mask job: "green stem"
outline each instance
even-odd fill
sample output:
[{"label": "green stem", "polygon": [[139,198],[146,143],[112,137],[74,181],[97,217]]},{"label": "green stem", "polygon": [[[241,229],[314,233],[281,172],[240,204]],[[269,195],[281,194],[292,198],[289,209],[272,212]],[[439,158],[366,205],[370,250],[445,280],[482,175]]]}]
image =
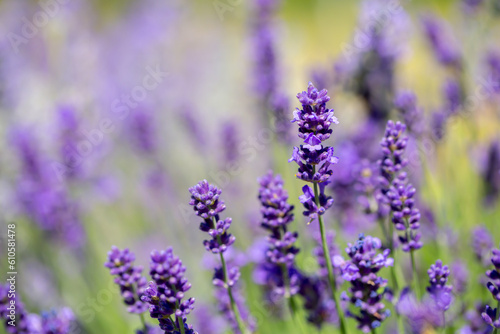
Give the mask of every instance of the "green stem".
[{"label": "green stem", "polygon": [[243,323],[238,309],[235,302],[232,292],[232,290],[228,283],[228,276],[226,264],[222,252],[220,252],[220,258],[222,265],[224,280],[228,293],[230,301],[230,305],[233,312],[240,332],[242,333],[249,334],[250,332]]},{"label": "green stem", "polygon": [[284,284],[285,293],[285,297],[287,301],[290,311],[292,318],[295,318],[296,314],[296,306],[293,297],[290,292],[290,283],[288,269],[285,263],[282,263],[280,266],[282,271]]},{"label": "green stem", "polygon": [[412,266],[413,280],[416,297],[419,301],[421,295],[420,292],[420,286],[418,278],[418,273],[417,273],[415,260],[414,251],[412,248],[410,251],[410,254]]},{"label": "green stem", "polygon": [[372,334],[376,334],[376,329],[374,328],[372,328],[371,331]]},{"label": "green stem", "polygon": [[[181,334],[185,334],[184,324],[182,316],[178,317],[176,315],[176,319],[178,319],[179,323],[179,329],[181,333]],[[179,309],[179,303],[180,302],[176,301],[176,309]],[[177,293],[176,289],[172,289],[174,290],[174,294],[178,294]]]},{"label": "green stem", "polygon": [[[325,230],[322,218],[322,216],[318,214],[318,219],[319,223],[322,242],[323,251],[328,272],[328,278],[331,291],[335,304],[339,320],[340,326],[340,330],[342,334],[347,334],[344,317],[343,311],[341,307],[339,298],[336,292],[336,282],[333,270],[331,258],[327,243]],[[319,199],[319,188],[317,183],[314,183],[314,190],[316,206],[318,207],[320,206]],[[315,167],[313,167],[313,173],[315,173]]]},{"label": "green stem", "polygon": [[[497,315],[500,310],[500,301],[498,301],[497,306]],[[496,327],[493,332],[493,334],[497,334],[498,330]]]},{"label": "green stem", "polygon": [[147,333],[147,326],[145,321],[144,314],[142,313],[139,314],[141,321],[141,322],[143,326],[144,332]]}]

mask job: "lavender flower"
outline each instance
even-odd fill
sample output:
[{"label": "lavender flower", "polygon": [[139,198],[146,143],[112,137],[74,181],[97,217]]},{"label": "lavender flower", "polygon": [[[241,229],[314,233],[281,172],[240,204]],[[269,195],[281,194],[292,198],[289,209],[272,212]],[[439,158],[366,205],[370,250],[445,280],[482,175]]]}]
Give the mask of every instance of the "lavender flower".
[{"label": "lavender flower", "polygon": [[413,333],[423,333],[426,331],[442,326],[443,322],[442,310],[437,309],[436,304],[433,300],[427,298],[420,302],[414,295],[409,288],[404,288],[401,293],[401,296],[397,304],[396,309],[399,314],[407,318]]},{"label": "lavender flower", "polygon": [[393,266],[393,259],[389,257],[390,250],[386,249],[381,253],[376,253],[382,246],[379,239],[361,234],[355,244],[349,243],[346,252],[349,256],[351,260],[346,261],[339,255],[334,257],[335,266],[341,268],[343,278],[351,283],[350,291],[350,296],[344,293],[343,299],[350,301],[357,311],[353,312],[349,311],[346,315],[353,318],[358,322],[358,328],[366,333],[380,326],[382,322],[390,315],[390,311],[386,309],[382,301],[387,291],[387,280],[376,275],[383,267]]},{"label": "lavender flower", "polygon": [[74,158],[74,154],[77,150],[76,146],[77,142],[77,135],[79,128],[79,122],[74,108],[67,106],[63,106],[58,109],[58,118],[59,136],[58,140],[60,144],[60,154],[66,167],[64,175],[69,179],[74,179],[82,175],[82,165],[79,159],[75,160]]},{"label": "lavender flower", "polygon": [[465,293],[467,289],[467,285],[469,278],[469,273],[467,269],[467,266],[462,261],[458,260],[451,265],[451,270],[454,274],[453,277],[453,287],[456,293],[461,295],[461,294]]},{"label": "lavender flower", "polygon": [[328,288],[328,286],[323,279],[316,277],[301,276],[299,293],[303,298],[304,301],[303,306],[307,313],[307,321],[319,328],[320,328],[326,323],[337,324],[338,320],[335,303],[325,292]]},{"label": "lavender flower", "polygon": [[[179,258],[173,254],[172,248],[169,248],[164,251],[154,251],[151,253],[150,274],[153,279],[145,290],[141,298],[145,302],[149,304],[149,311],[152,318],[158,319],[160,327],[166,333],[176,334],[181,332],[180,330],[183,326],[185,333],[189,333],[196,334],[192,327],[186,323],[186,317],[194,308],[194,298],[183,300],[185,294],[192,286],[184,276],[186,269]],[[175,315],[175,321],[170,317]]]},{"label": "lavender flower", "polygon": [[225,163],[224,168],[229,163],[233,163],[237,160],[239,156],[238,145],[238,129],[235,123],[227,121],[223,124],[221,132],[222,146],[222,151],[224,154],[224,161]]},{"label": "lavender flower", "polygon": [[452,300],[452,288],[450,285],[446,285],[450,271],[447,265],[443,265],[442,260],[437,260],[435,264],[431,265],[430,269],[428,270],[429,282],[430,285],[426,288],[431,297],[435,302],[438,308],[443,311],[448,310],[451,304]]},{"label": "lavender flower", "polygon": [[386,201],[390,206],[392,213],[392,222],[397,230],[406,232],[399,236],[403,251],[408,252],[422,248],[421,235],[417,230],[420,228],[420,212],[415,206],[415,198],[416,190],[407,180],[406,173],[401,169],[409,163],[403,156],[407,143],[408,139],[404,134],[406,126],[399,122],[388,121],[386,129],[385,135],[381,142],[383,157],[379,162],[380,166],[380,186],[382,194],[386,196]]},{"label": "lavender flower", "polygon": [[223,201],[219,199],[221,192],[216,186],[210,184],[205,180],[204,180],[189,189],[191,196],[190,205],[192,205],[196,215],[204,219],[204,220],[200,225],[200,230],[209,234],[213,238],[210,240],[205,240],[204,243],[206,250],[215,254],[224,252],[235,242],[235,237],[228,232],[232,219],[228,218],[220,220],[219,215],[226,207]]},{"label": "lavender flower", "polygon": [[294,113],[294,118],[292,122],[297,122],[299,129],[299,137],[304,140],[303,144],[298,147],[294,147],[293,153],[289,162],[294,161],[299,165],[298,173],[296,174],[297,178],[313,183],[320,183],[319,197],[316,198],[311,188],[307,185],[303,187],[304,195],[300,198],[306,209],[304,214],[312,219],[316,218],[324,213],[331,205],[333,201],[324,194],[324,189],[332,173],[330,166],[338,162],[338,158],[332,155],[334,151],[333,147],[323,146],[322,142],[328,139],[333,131],[330,128],[332,123],[338,124],[338,120],[334,115],[332,109],[326,108],[326,104],[330,99],[326,90],[319,91],[314,87],[312,83],[309,83],[308,90],[298,94],[297,97],[302,105],[302,110],[297,109]]},{"label": "lavender flower", "polygon": [[105,264],[106,267],[110,269],[111,275],[115,276],[114,282],[120,287],[120,291],[124,302],[127,306],[128,312],[138,314],[144,313],[148,309],[148,305],[141,300],[145,292],[147,281],[142,275],[142,267],[134,266],[135,256],[129,249],[120,250],[114,245],[109,253],[108,251],[108,260]]},{"label": "lavender flower", "polygon": [[464,327],[462,327],[459,333],[462,334],[487,334],[492,332],[492,328],[483,321],[482,314],[486,307],[486,305],[482,303],[476,303],[474,308],[466,312],[464,317],[467,323]]},{"label": "lavender flower", "polygon": [[396,96],[394,102],[396,109],[403,115],[404,123],[408,126],[408,131],[416,136],[420,136],[424,130],[423,117],[423,110],[417,106],[417,97],[414,92],[410,91],[400,91]]},{"label": "lavender flower", "polygon": [[[486,271],[486,275],[489,279],[487,286],[488,289],[492,295],[493,299],[500,303],[500,249],[495,249],[492,250],[491,264],[492,262],[494,269]],[[489,325],[497,329],[500,328],[500,320],[498,316],[498,311],[496,308],[492,308],[487,304],[482,316],[483,320]]]},{"label": "lavender flower", "polygon": [[223,253],[234,243],[235,239],[228,231],[232,221],[231,218],[220,219],[219,214],[226,209],[223,201],[220,199],[221,191],[215,186],[210,184],[205,179],[189,189],[191,196],[190,205],[192,205],[196,215],[204,220],[200,225],[200,230],[209,234],[213,238],[210,240],[205,240],[204,243],[206,250],[214,254],[219,254],[221,265],[215,268],[213,279],[221,311],[224,315],[235,331],[247,334],[247,329],[243,322],[244,319],[250,327],[253,327],[251,318],[243,306],[243,300],[237,292],[235,285],[239,277],[239,268],[236,266],[227,266]]},{"label": "lavender flower", "polygon": [[[10,289],[10,283],[4,284],[0,284],[0,317],[4,323],[7,333],[12,334],[29,334],[32,327],[30,320],[23,304],[17,296],[17,294]],[[12,304],[16,305],[14,311],[12,311]]]},{"label": "lavender flower", "polygon": [[486,72],[489,76],[489,79],[496,84],[491,85],[492,93],[496,94],[500,93],[500,52],[497,50],[492,50],[487,53],[485,60],[485,66]]},{"label": "lavender flower", "polygon": [[37,329],[30,333],[59,334],[71,334],[72,324],[74,320],[75,322],[75,317],[71,309],[67,308],[63,308],[59,310],[54,310],[47,312],[42,312],[40,316],[36,316],[31,318],[34,327]]},{"label": "lavender flower", "polygon": [[462,104],[463,96],[462,88],[460,84],[457,80],[453,79],[448,79],[443,86],[443,92],[445,99],[446,104],[445,105],[445,109],[447,114],[451,115],[456,113]]},{"label": "lavender flower", "polygon": [[266,250],[265,262],[259,265],[257,269],[262,273],[266,273],[265,282],[271,283],[272,292],[277,295],[283,295],[288,298],[297,293],[299,280],[298,273],[295,267],[294,259],[299,250],[294,244],[298,236],[298,232],[290,232],[287,227],[293,220],[293,206],[288,203],[288,194],[283,187],[283,182],[280,175],[273,176],[272,170],[259,180],[260,186],[258,199],[261,201],[262,227],[270,232],[268,239],[268,246]]},{"label": "lavender flower", "polygon": [[139,152],[149,156],[155,153],[157,148],[156,133],[156,124],[151,111],[144,109],[136,109],[131,116],[130,125],[130,134],[128,137],[131,139],[133,147]]},{"label": "lavender flower", "polygon": [[474,14],[484,2],[484,0],[462,0],[462,7],[465,13],[468,14]]},{"label": "lavender flower", "polygon": [[442,65],[451,67],[460,68],[462,63],[462,57],[461,52],[450,35],[448,29],[443,21],[441,21],[436,17],[432,15],[426,15],[422,20],[424,32],[432,48],[435,57]]},{"label": "lavender flower", "polygon": [[500,141],[496,140],[493,140],[490,145],[488,151],[487,157],[486,166],[483,173],[483,181],[485,189],[485,200],[486,204],[491,205],[495,204],[499,198],[500,192]]},{"label": "lavender flower", "polygon": [[490,253],[494,246],[491,234],[485,226],[476,226],[472,231],[472,248],[477,259],[486,267],[490,262],[489,257]]}]

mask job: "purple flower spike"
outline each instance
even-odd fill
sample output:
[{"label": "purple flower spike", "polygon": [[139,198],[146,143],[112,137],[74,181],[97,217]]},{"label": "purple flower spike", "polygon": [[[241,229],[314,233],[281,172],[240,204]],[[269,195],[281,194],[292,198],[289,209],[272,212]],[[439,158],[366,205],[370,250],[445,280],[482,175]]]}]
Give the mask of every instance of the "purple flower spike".
[{"label": "purple flower spike", "polygon": [[452,38],[444,21],[441,21],[436,17],[432,15],[427,15],[422,20],[425,34],[433,50],[435,58],[443,65],[459,68],[461,67],[462,59],[461,52]]},{"label": "purple flower spike", "polygon": [[232,219],[228,218],[221,220],[219,214],[225,210],[224,202],[220,198],[221,190],[204,180],[189,189],[191,196],[190,205],[192,205],[196,215],[204,220],[200,225],[200,230],[209,234],[213,238],[210,240],[205,240],[204,243],[206,250],[214,254],[219,254],[220,262],[214,270],[213,282],[220,312],[224,315],[226,319],[236,333],[243,331],[245,326],[240,322],[245,321],[246,325],[253,329],[254,326],[253,321],[244,304],[244,299],[238,292],[236,284],[240,276],[238,267],[229,263],[226,266],[226,260],[224,254],[235,241],[235,237],[228,232]]},{"label": "purple flower spike", "polygon": [[346,252],[349,256],[351,260],[345,261],[339,256],[335,256],[334,261],[335,265],[341,268],[344,279],[350,281],[351,285],[349,290],[350,296],[344,293],[344,299],[349,301],[355,310],[347,312],[348,316],[354,318],[358,323],[358,328],[366,333],[370,332],[374,328],[380,327],[381,323],[391,314],[382,301],[386,292],[387,281],[376,274],[383,268],[393,265],[393,259],[389,257],[389,249],[382,250],[382,253],[378,252],[383,247],[379,239],[361,234],[355,244],[349,243]]},{"label": "purple flower spike", "polygon": [[[172,248],[169,248],[164,251],[154,251],[151,253],[150,274],[153,280],[145,290],[141,300],[149,304],[149,311],[152,318],[158,319],[160,328],[167,333],[180,333],[179,329],[182,323],[187,333],[196,333],[191,326],[186,323],[186,317],[194,308],[194,298],[183,300],[186,293],[192,286],[184,276],[186,269],[179,258],[173,254]],[[170,318],[175,315],[175,322]]]},{"label": "purple flower spike", "polygon": [[495,328],[500,328],[500,319],[497,318],[497,310],[496,308],[492,308],[488,305],[486,305],[485,310],[481,315],[486,324],[487,324]]},{"label": "purple flower spike", "polygon": [[235,237],[227,232],[231,224],[231,218],[227,218],[224,220],[219,220],[219,214],[226,209],[223,201],[219,199],[221,192],[216,186],[210,184],[205,180],[204,180],[188,190],[191,192],[191,199],[190,203],[194,208],[195,214],[205,220],[200,225],[200,230],[209,234],[213,238],[209,240],[204,241],[205,248],[215,254],[226,251],[228,247],[234,243]]},{"label": "purple flower spike", "polygon": [[447,265],[443,265],[442,260],[437,260],[435,264],[431,265],[430,269],[428,270],[429,282],[430,286],[426,288],[434,301],[435,301],[437,308],[443,311],[447,310],[450,306],[453,300],[452,295],[452,288],[450,285],[446,285],[450,271]]},{"label": "purple flower spike", "polygon": [[[493,299],[500,303],[500,249],[494,248],[492,252],[491,262],[495,268],[486,272],[486,276],[490,279],[487,283],[487,287],[492,295]],[[486,324],[495,328],[500,328],[500,320],[498,317],[498,310],[492,308],[487,304],[485,310],[481,315]]]},{"label": "purple flower spike", "polygon": [[[0,317],[4,323],[7,333],[12,334],[30,333],[31,326],[29,316],[24,307],[23,303],[17,298],[17,294],[13,294],[10,290],[10,284],[0,284]],[[9,308],[13,302],[15,305],[16,319],[15,326],[10,326],[12,325],[8,323],[11,321]]]},{"label": "purple flower spike", "polygon": [[144,294],[147,283],[146,279],[142,275],[142,268],[140,267],[134,266],[135,256],[129,249],[120,250],[114,245],[109,253],[108,251],[108,260],[105,264],[106,267],[110,269],[110,274],[115,276],[115,283],[120,287],[120,291],[124,302],[128,307],[128,312],[133,313],[140,314],[146,311],[148,307],[147,304],[143,303],[141,300],[142,295]]},{"label": "purple flower spike", "polygon": [[[260,276],[260,281],[266,284],[273,302],[278,297],[284,296],[289,297],[297,293],[298,289],[299,274],[295,266],[295,255],[300,251],[295,245],[298,236],[297,232],[288,231],[288,224],[293,221],[293,215],[292,211],[294,207],[288,203],[288,194],[283,187],[283,182],[280,175],[273,176],[272,170],[269,172],[259,180],[260,186],[258,199],[261,201],[262,227],[270,232],[266,249],[264,261],[258,265],[254,275]],[[286,275],[288,276],[286,281],[285,280]],[[289,282],[286,286],[285,282]]]},{"label": "purple flower spike", "polygon": [[472,231],[472,248],[476,257],[484,266],[489,266],[490,262],[489,256],[494,246],[491,233],[485,226],[476,226]]},{"label": "purple flower spike", "polygon": [[298,94],[297,97],[302,104],[302,109],[297,109],[294,113],[294,119],[291,121],[297,123],[299,127],[299,132],[298,136],[304,140],[303,144],[298,147],[294,147],[292,155],[288,162],[295,161],[299,167],[296,176],[304,181],[314,183],[328,183],[332,174],[331,165],[336,164],[338,159],[334,154],[334,147],[325,146],[321,143],[329,138],[332,132],[330,128],[331,124],[337,124],[338,120],[333,113],[333,109],[326,108],[326,103],[330,98],[327,94],[326,90],[319,91],[309,82],[308,90]]}]

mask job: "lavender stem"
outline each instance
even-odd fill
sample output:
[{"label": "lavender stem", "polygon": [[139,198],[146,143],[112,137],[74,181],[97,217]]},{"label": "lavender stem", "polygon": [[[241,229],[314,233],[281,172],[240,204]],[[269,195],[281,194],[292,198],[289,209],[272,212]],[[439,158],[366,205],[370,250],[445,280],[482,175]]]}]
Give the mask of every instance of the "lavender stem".
[{"label": "lavender stem", "polygon": [[[322,216],[318,214],[318,219],[319,223],[322,242],[323,251],[327,267],[329,283],[337,312],[339,319],[340,326],[340,330],[342,334],[346,334],[347,332],[345,325],[344,315],[340,305],[340,301],[336,292],[336,282],[333,270],[330,252],[327,245],[325,229],[323,223]],[[315,201],[318,208],[320,205],[319,200],[319,196],[318,183],[315,181],[314,186]],[[315,166],[313,166],[313,174],[315,174]]]}]

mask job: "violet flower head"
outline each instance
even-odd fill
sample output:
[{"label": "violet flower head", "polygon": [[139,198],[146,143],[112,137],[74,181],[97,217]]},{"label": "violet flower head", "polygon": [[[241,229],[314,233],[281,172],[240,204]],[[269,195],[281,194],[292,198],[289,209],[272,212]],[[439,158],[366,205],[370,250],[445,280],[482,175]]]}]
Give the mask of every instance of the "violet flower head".
[{"label": "violet flower head", "polygon": [[137,151],[146,155],[151,155],[155,153],[157,148],[156,128],[156,124],[151,111],[143,109],[138,109],[133,112],[131,117],[130,124],[130,137],[132,141],[132,144]]},{"label": "violet flower head", "polygon": [[[500,250],[496,248],[492,250],[491,262],[495,268],[486,272],[486,276],[488,277],[487,287],[491,294],[493,298],[497,303],[500,302]],[[500,328],[500,321],[498,311],[496,308],[491,308],[488,304],[483,312],[482,317],[486,324],[495,328]]]},{"label": "violet flower head", "polygon": [[461,68],[462,58],[461,52],[457,45],[450,35],[448,28],[445,23],[433,15],[426,15],[422,20],[424,32],[430,44],[435,57],[442,65],[452,67]]},{"label": "violet flower head", "polygon": [[485,190],[484,192],[485,200],[486,204],[490,205],[494,205],[498,200],[500,193],[500,141],[494,139],[489,146],[488,150],[487,157],[486,165],[483,172],[483,182]]},{"label": "violet flower head", "polygon": [[489,77],[489,80],[496,84],[491,85],[490,89],[496,94],[500,93],[500,52],[497,50],[492,50],[488,52],[488,53],[484,61],[485,63],[485,71]]},{"label": "violet flower head", "polygon": [[355,244],[349,243],[346,252],[351,259],[346,261],[340,256],[335,256],[333,261],[336,267],[340,267],[342,271],[342,277],[351,283],[350,291],[350,296],[343,292],[342,298],[349,301],[355,310],[345,313],[350,317],[354,318],[358,323],[358,328],[366,333],[370,332],[372,329],[380,327],[382,322],[390,315],[390,311],[386,309],[383,300],[386,293],[387,280],[377,275],[381,269],[393,265],[393,259],[389,257],[390,250],[386,249],[379,253],[382,246],[380,239],[361,234]]},{"label": "violet flower head", "polygon": [[432,264],[429,270],[428,269],[429,283],[430,285],[426,288],[431,297],[435,301],[437,308],[443,311],[447,310],[450,306],[453,300],[452,295],[452,288],[450,285],[446,285],[450,272],[448,266],[443,264],[441,260],[437,260],[435,264]]},{"label": "violet flower head", "polygon": [[400,91],[396,96],[394,102],[395,107],[403,116],[404,122],[407,126],[409,132],[417,136],[421,135],[424,130],[424,122],[423,124],[424,115],[422,109],[418,107],[417,102],[417,97],[415,93],[411,91]]},{"label": "violet flower head", "polygon": [[453,287],[456,293],[458,294],[462,294],[466,292],[467,288],[467,284],[469,280],[469,273],[467,269],[467,266],[462,261],[458,260],[451,265],[451,271],[454,273],[452,278],[453,280]]},{"label": "violet flower head", "polygon": [[380,165],[382,192],[385,195],[388,191],[393,181],[402,169],[408,164],[408,160],[403,157],[407,145],[408,137],[404,135],[407,126],[400,122],[393,123],[393,121],[389,120],[386,127],[385,134],[380,144],[382,148],[383,156],[379,163]]},{"label": "violet flower head", "polygon": [[70,334],[71,332],[72,324],[76,319],[71,309],[67,308],[63,308],[59,310],[52,310],[48,312],[42,312],[38,318],[40,327],[40,333],[53,334]]},{"label": "violet flower head", "polygon": [[118,285],[124,302],[127,306],[128,312],[138,314],[144,313],[148,309],[148,305],[141,300],[143,295],[144,295],[147,283],[146,278],[142,276],[142,267],[134,266],[135,256],[128,248],[120,250],[114,245],[108,253],[108,260],[105,264],[105,267],[109,268],[111,275],[115,276],[114,282]]},{"label": "violet flower head", "polygon": [[307,313],[307,321],[315,326],[315,327],[320,328],[327,323],[334,324],[338,323],[337,313],[334,300],[329,297],[329,293],[327,293],[328,287],[324,280],[318,277],[314,277],[302,276],[300,282],[299,288],[299,293],[302,297],[304,301],[303,306]]},{"label": "violet flower head", "polygon": [[485,226],[476,226],[472,231],[472,248],[477,259],[485,266],[489,265],[490,261],[489,257],[491,252],[494,246],[492,236],[490,232]]},{"label": "violet flower head", "polygon": [[484,0],[462,0],[462,7],[465,13],[470,15],[476,13],[481,6],[484,2]]},{"label": "violet flower head", "polygon": [[[150,274],[153,280],[145,290],[141,300],[149,304],[149,311],[152,318],[158,319],[160,328],[167,333],[180,333],[181,322],[188,333],[195,333],[190,325],[186,324],[186,317],[194,308],[194,298],[184,299],[185,294],[192,286],[184,276],[186,269],[179,258],[173,254],[172,248],[169,248],[164,251],[154,251],[151,253]],[[171,320],[171,316],[175,316],[175,321]]]},{"label": "violet flower head", "polygon": [[320,184],[319,190],[319,194],[314,194],[311,188],[307,185],[303,187],[304,196],[299,197],[305,208],[304,215],[309,217],[311,221],[316,218],[325,213],[328,208],[332,205],[333,200],[324,194],[324,190],[332,174],[331,165],[338,163],[338,158],[333,155],[334,151],[333,147],[323,145],[323,142],[329,138],[332,132],[330,125],[339,123],[337,119],[334,115],[333,110],[326,107],[326,104],[330,99],[325,89],[319,91],[314,87],[312,83],[309,83],[308,90],[298,94],[297,97],[302,105],[302,109],[296,109],[292,122],[296,122],[299,127],[299,137],[304,140],[302,145],[298,147],[294,147],[292,155],[288,162],[295,161],[299,166],[296,176],[303,181]]},{"label": "violet flower head", "polygon": [[64,173],[70,180],[81,176],[82,170],[81,161],[73,158],[77,150],[76,146],[78,140],[77,136],[79,128],[79,120],[74,108],[67,106],[63,106],[58,109],[58,118],[59,136],[58,140],[60,144],[60,154],[66,167],[65,169],[66,173]]},{"label": "violet flower head", "polygon": [[486,304],[484,312],[481,315],[484,322],[488,325],[492,327],[497,329],[500,328],[500,320],[497,315],[499,309],[495,308],[491,308],[488,304],[487,306]]},{"label": "violet flower head", "polygon": [[[0,316],[5,327],[7,333],[12,334],[19,334],[30,333],[31,326],[29,316],[25,309],[23,304],[17,296],[17,294],[12,291],[9,283],[4,284],[0,284]],[[12,303],[16,304],[15,305],[15,322],[13,323],[11,322],[10,313],[10,308]],[[13,287],[14,292],[16,287]]]},{"label": "violet flower head", "polygon": [[462,95],[462,88],[457,80],[453,79],[447,79],[443,86],[443,94],[445,98],[445,109],[448,114],[455,114],[461,106],[463,98]]},{"label": "violet flower head", "polygon": [[267,239],[267,247],[265,250],[265,260],[257,266],[256,271],[261,277],[260,281],[265,282],[270,290],[273,299],[286,295],[293,295],[297,293],[298,289],[299,275],[295,265],[295,256],[300,250],[294,245],[299,233],[288,231],[287,226],[293,219],[293,206],[288,203],[288,194],[283,187],[283,182],[279,174],[274,176],[271,170],[266,175],[259,179],[260,187],[258,197],[261,203],[261,207],[262,221],[261,226],[271,233]]},{"label": "violet flower head", "polygon": [[[390,205],[393,216],[392,221],[397,231],[405,231],[399,237],[402,246],[402,250],[406,252],[422,248],[423,244],[421,241],[421,233],[417,231],[420,227],[420,219],[421,217],[419,209],[415,207],[415,201],[414,197],[416,193],[416,189],[410,184],[406,182],[406,178],[397,178],[387,193],[387,197],[390,201]],[[406,177],[403,173],[402,177]]]},{"label": "violet flower head", "polygon": [[192,205],[196,215],[205,220],[200,225],[200,230],[209,234],[213,238],[209,240],[204,241],[205,248],[215,254],[226,251],[228,247],[234,243],[235,237],[228,232],[232,219],[228,218],[221,220],[218,214],[225,210],[226,207],[223,201],[219,199],[221,192],[216,186],[210,184],[205,179],[189,189],[191,196],[190,205]]},{"label": "violet flower head", "polygon": [[222,150],[224,155],[224,159],[225,163],[232,163],[236,161],[239,157],[238,144],[239,146],[238,137],[238,130],[237,126],[234,122],[228,121],[223,124],[221,132],[221,136],[222,142],[221,140]]},{"label": "violet flower head", "polygon": [[475,308],[471,309],[466,312],[464,317],[467,323],[464,327],[462,327],[459,333],[462,334],[488,334],[492,332],[492,328],[483,320],[482,314],[487,306],[483,303],[479,302],[480,303],[476,303]]}]

